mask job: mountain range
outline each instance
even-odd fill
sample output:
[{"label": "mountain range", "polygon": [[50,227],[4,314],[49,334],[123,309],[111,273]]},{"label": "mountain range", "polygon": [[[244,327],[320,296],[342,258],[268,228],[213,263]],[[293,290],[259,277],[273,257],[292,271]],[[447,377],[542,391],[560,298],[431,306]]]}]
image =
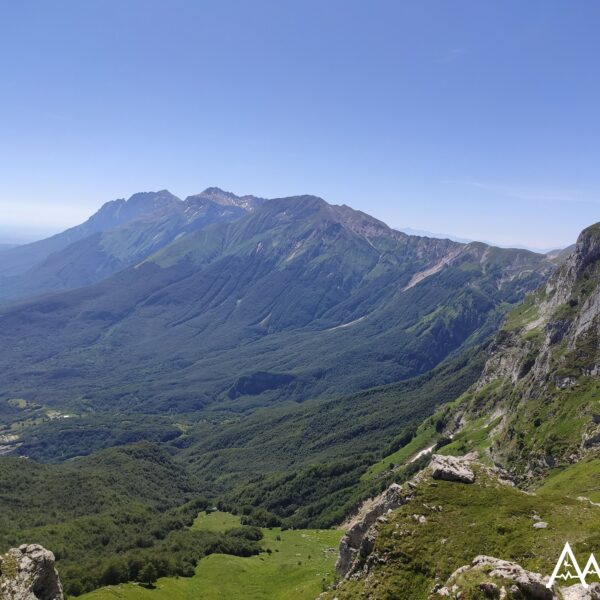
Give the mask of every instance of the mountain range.
[{"label": "mountain range", "polygon": [[0,319],[0,367],[6,374],[0,389],[3,398],[23,397],[76,410],[88,405],[99,411],[121,409],[143,412],[187,412],[208,407],[231,411],[246,411],[275,402],[337,396],[418,375],[434,367],[452,353],[481,341],[495,329],[506,310],[543,281],[556,265],[545,256],[522,250],[499,249],[480,243],[467,244],[403,234],[368,215],[344,206],[333,206],[312,195],[264,201],[250,196],[240,198],[212,188],[183,202],[166,193],[135,195],[129,200],[107,204],[86,223],[57,236],[3,253],[0,270],[5,274],[4,297],[30,293],[34,297],[4,306]]},{"label": "mountain range", "polygon": [[[600,403],[600,224],[585,229],[574,247],[548,254],[404,234],[361,212],[311,196],[264,199],[210,189],[181,201],[165,190],[107,203],[85,223],[49,239],[0,252],[0,547],[37,542],[53,549],[67,594],[77,596],[103,586],[137,581],[149,586],[121,585],[91,592],[90,599],[151,597],[166,600],[188,587],[231,577],[236,594],[254,585],[262,594],[274,582],[283,587],[271,597],[326,598],[397,598],[417,600],[460,594],[465,598],[559,598],[525,568],[548,573],[566,534],[579,549],[597,545]],[[348,532],[340,544],[337,581],[332,575],[341,529]],[[543,595],[532,595],[522,582],[534,582]],[[204,528],[213,512],[217,523]]]},{"label": "mountain range", "polygon": [[179,237],[217,222],[234,220],[262,203],[261,199],[253,197],[239,198],[215,188],[209,188],[202,193],[180,200],[166,190],[135,194],[127,200],[116,200],[107,203],[84,223],[46,239],[13,248],[3,252],[0,264],[0,302],[50,292],[81,287],[92,284],[142,260]]}]

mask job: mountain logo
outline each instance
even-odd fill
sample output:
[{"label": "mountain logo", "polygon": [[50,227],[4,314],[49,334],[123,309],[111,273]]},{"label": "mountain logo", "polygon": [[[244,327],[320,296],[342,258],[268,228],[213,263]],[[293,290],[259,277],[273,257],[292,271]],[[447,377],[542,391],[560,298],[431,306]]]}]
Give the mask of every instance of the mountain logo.
[{"label": "mountain logo", "polygon": [[546,587],[551,589],[557,579],[567,582],[578,581],[584,588],[588,589],[587,577],[590,575],[600,578],[600,568],[594,554],[590,554],[588,561],[584,569],[581,569],[568,541],[564,547]]}]

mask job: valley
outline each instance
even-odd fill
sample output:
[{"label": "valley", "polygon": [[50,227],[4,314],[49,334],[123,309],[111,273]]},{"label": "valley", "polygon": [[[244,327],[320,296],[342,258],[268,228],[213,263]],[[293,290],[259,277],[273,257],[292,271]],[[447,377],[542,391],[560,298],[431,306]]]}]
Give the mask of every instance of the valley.
[{"label": "valley", "polygon": [[[265,200],[210,189],[183,202],[163,192],[118,202],[120,219],[131,209],[132,219],[115,223],[110,203],[83,227],[55,240],[45,268],[73,252],[84,272],[98,260],[79,251],[79,245],[109,240],[139,239],[142,245],[122,246],[124,263],[59,289],[4,304],[0,317],[0,453],[0,544],[4,549],[33,541],[53,550],[67,596],[90,599],[285,598],[425,598],[481,552],[545,573],[568,530],[578,551],[596,545],[599,393],[599,225],[585,229],[570,254],[558,257],[405,235],[363,213],[310,196]],[[430,482],[432,456],[467,457],[476,483]],[[344,556],[344,531],[366,520],[370,537],[350,571],[341,569],[337,556]],[[11,270],[28,264],[27,281],[37,281],[31,264],[49,241],[21,253],[11,249]],[[180,225],[194,201],[222,217]],[[377,521],[370,516],[390,493],[402,497],[390,514]],[[170,228],[161,247],[146,244],[147,236],[167,219]],[[473,576],[456,584],[469,591],[481,575],[475,566]]]},{"label": "valley", "polygon": [[[232,600],[251,599],[255,600],[296,598],[300,600],[312,600],[334,580],[335,562],[341,532],[334,530],[289,530],[283,531],[279,528],[263,529],[262,545],[264,550],[259,555],[247,558],[218,554],[212,554],[199,561],[193,578],[164,578],[157,581],[152,589],[133,584],[106,588],[81,596],[82,600],[151,600],[155,598],[171,598],[175,600],[198,598],[209,600],[218,600],[225,597]],[[239,520],[225,513],[208,514],[204,513],[194,523],[193,528],[225,531],[229,528],[239,526]]]}]

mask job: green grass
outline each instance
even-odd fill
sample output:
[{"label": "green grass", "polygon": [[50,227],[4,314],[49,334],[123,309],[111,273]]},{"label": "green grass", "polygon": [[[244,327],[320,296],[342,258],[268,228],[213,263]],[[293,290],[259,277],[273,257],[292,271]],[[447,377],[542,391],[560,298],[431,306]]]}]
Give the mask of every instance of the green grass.
[{"label": "green grass", "polygon": [[490,422],[489,417],[482,417],[470,423],[465,428],[457,434],[451,443],[443,447],[439,450],[439,454],[452,455],[463,455],[471,451],[476,450],[479,454],[480,460],[485,462],[487,458],[486,450],[490,447],[492,440],[489,433],[500,423],[501,419],[497,418]]},{"label": "green grass", "polygon": [[[600,549],[600,508],[548,490],[543,494],[527,494],[489,478],[481,468],[476,468],[476,484],[468,485],[425,479],[419,486],[413,499],[390,516],[388,523],[381,525],[374,550],[384,561],[374,567],[369,578],[344,583],[341,588],[327,594],[327,599],[352,600],[362,598],[381,599],[424,600],[436,582],[444,582],[455,569],[472,561],[477,555],[484,554],[517,562],[527,569],[549,575],[566,540],[570,542],[577,556],[586,557]],[[547,529],[534,529],[534,514],[549,524]],[[414,518],[414,514],[425,515],[426,523],[420,523]]]},{"label": "green grass", "polygon": [[[213,554],[202,559],[197,566],[194,577],[188,578],[171,577],[159,579],[154,590],[135,584],[127,584],[103,588],[79,597],[83,600],[286,600],[314,600],[322,590],[323,582],[332,583],[337,550],[342,533],[336,530],[282,530],[277,528],[263,530],[264,536],[262,544],[265,551],[257,556],[244,558],[220,554]],[[239,518],[224,513],[200,514],[192,527],[199,529],[205,527],[212,531],[237,525]]]},{"label": "green grass", "polygon": [[584,496],[595,502],[600,502],[600,458],[589,457],[565,469],[557,470],[550,473],[544,484],[537,489],[537,494],[558,494],[567,495],[573,497]]},{"label": "green grass", "polygon": [[240,517],[221,511],[209,512],[201,511],[195,520],[190,529],[209,531],[220,533],[241,526]]},{"label": "green grass", "polygon": [[538,308],[536,303],[542,292],[535,292],[526,297],[524,301],[507,315],[503,328],[508,331],[512,331],[520,329],[537,318],[538,318],[539,314]]}]

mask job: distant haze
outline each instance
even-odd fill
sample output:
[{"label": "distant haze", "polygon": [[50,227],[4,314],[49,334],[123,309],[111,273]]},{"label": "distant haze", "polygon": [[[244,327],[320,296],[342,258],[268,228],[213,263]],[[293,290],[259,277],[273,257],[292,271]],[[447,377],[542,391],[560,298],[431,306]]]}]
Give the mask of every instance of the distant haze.
[{"label": "distant haze", "polygon": [[[27,221],[28,216],[32,216],[22,207],[18,212],[19,216],[14,225],[10,226],[10,222],[0,224],[0,244],[23,244],[46,238],[85,221],[101,207],[99,206],[88,211],[87,204],[74,207],[72,211],[66,206],[61,206],[58,213],[52,213],[52,217],[46,224],[44,217],[47,211],[42,205],[35,206],[34,217],[31,222]],[[502,247],[511,247],[522,248],[544,253],[570,245],[572,241],[559,245],[539,247],[518,242],[513,244],[500,242],[495,239],[483,239],[475,237],[468,238],[458,236],[448,232],[437,232],[409,227],[397,226],[387,222],[390,227],[408,234],[413,235],[447,239],[463,243],[468,243],[472,241],[480,241]],[[373,215],[377,217],[386,222],[381,216]],[[366,213],[369,208],[362,208]]]}]

